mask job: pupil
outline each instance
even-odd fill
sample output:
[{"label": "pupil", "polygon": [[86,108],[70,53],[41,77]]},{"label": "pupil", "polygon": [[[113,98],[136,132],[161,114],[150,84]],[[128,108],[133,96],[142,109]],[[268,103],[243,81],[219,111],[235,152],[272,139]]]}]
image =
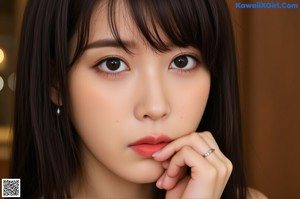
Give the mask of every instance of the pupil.
[{"label": "pupil", "polygon": [[187,57],[183,56],[182,57],[178,57],[178,58],[174,60],[176,61],[174,61],[176,66],[179,68],[182,68],[186,66],[188,62],[188,61]]},{"label": "pupil", "polygon": [[108,59],[107,62],[107,67],[108,69],[113,71],[117,70],[120,66],[120,60],[114,59]]}]

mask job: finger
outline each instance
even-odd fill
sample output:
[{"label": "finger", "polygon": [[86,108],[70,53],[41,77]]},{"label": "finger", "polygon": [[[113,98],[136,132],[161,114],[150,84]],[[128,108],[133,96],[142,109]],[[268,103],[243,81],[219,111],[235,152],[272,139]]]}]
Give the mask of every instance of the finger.
[{"label": "finger", "polygon": [[[161,185],[164,180],[166,175],[166,170],[157,181],[157,187],[162,189],[162,186]],[[183,167],[183,172],[182,172],[177,176],[172,176],[174,177],[175,185],[177,181],[181,179],[184,175],[185,173],[186,175],[186,168],[184,169]],[[170,160],[169,160],[162,162],[162,164],[163,168],[167,170],[169,166],[170,162]],[[173,184],[173,182],[170,183]]]},{"label": "finger", "polygon": [[[166,146],[160,151],[159,152],[154,154],[154,159],[158,161],[163,161],[168,159],[182,148],[182,147],[186,146],[190,146],[191,147],[197,152],[201,155],[205,154],[211,147],[208,144],[205,139],[206,138],[199,135],[202,133],[192,133],[188,135],[181,138],[179,138]],[[217,157],[212,154],[211,155],[210,160],[219,162],[218,161],[218,157]],[[216,144],[216,148],[218,152],[219,154],[220,152],[219,148]]]},{"label": "finger", "polygon": [[192,133],[190,134],[177,139],[170,143],[161,150],[153,154],[154,159],[158,161],[163,161],[168,159],[177,152],[183,147],[185,146],[189,146],[193,147],[195,151],[196,151],[200,154],[204,154],[209,148],[209,147],[202,137],[197,134],[199,133]]},{"label": "finger", "polygon": [[[181,142],[171,143],[173,146],[171,153],[175,151],[176,152],[186,146],[189,146],[198,153],[199,158],[205,159],[210,162],[212,166],[216,169],[217,173],[217,178],[219,179],[215,181],[216,192],[214,193],[217,195],[221,195],[229,178],[232,168],[228,162],[230,162],[222,153],[213,138],[208,140],[208,136],[202,136],[202,133],[195,133],[193,134],[188,136],[188,138],[183,139],[182,137]],[[167,173],[166,179],[172,178],[173,175],[177,175],[177,173],[179,169],[179,167],[171,167],[169,166]],[[212,148],[216,148],[215,152],[204,158],[204,157],[201,155],[205,153],[211,148],[208,142],[214,147]],[[209,135],[209,133],[208,132],[204,133]],[[220,158],[218,157],[222,157],[222,159]],[[171,162],[172,164],[172,159]]]},{"label": "finger", "polygon": [[211,163],[201,156],[194,150],[191,147],[185,146],[177,153],[172,157],[169,167],[167,171],[167,174],[161,187],[165,188],[166,186],[167,179],[171,177],[167,176],[170,172],[172,174],[177,173],[180,168],[186,165],[191,167],[191,179],[188,183],[188,185],[186,188],[188,195],[185,195],[185,197],[190,198],[202,198],[216,196],[214,195],[215,187],[215,182],[217,179],[217,171],[215,167]]},{"label": "finger", "polygon": [[[217,157],[221,160],[222,164],[218,165],[219,174],[223,181],[220,181],[218,187],[220,187],[221,188],[217,189],[221,191],[220,195],[222,193],[225,188],[227,182],[232,172],[233,166],[231,162],[220,150],[213,136],[210,132],[202,132],[204,133],[199,133],[199,136],[203,137],[203,138],[207,143],[211,147],[216,149],[215,152],[214,152]],[[206,158],[209,160],[211,158],[210,156]]]},{"label": "finger", "polygon": [[[197,158],[205,160],[205,162],[209,162],[213,166],[216,171],[218,178],[215,182],[215,186],[216,188],[215,193],[218,197],[222,193],[225,187],[226,182],[227,182],[231,172],[230,165],[230,161],[223,155],[215,141],[212,136],[208,131],[203,133],[192,133],[186,136],[180,138],[174,141],[162,149],[159,153],[155,155],[154,159],[159,161],[163,161],[165,159],[169,159],[172,155],[176,156],[178,151],[187,146],[191,148],[196,152]],[[168,179],[173,177],[179,172],[180,168],[174,166],[172,170],[169,165],[168,174],[164,177]],[[211,154],[205,158],[201,155],[205,153],[212,147],[216,149],[214,153]]]},{"label": "finger", "polygon": [[166,170],[162,176],[158,179],[158,183],[160,187],[163,181],[165,185],[163,188],[167,190],[168,190],[174,187],[177,183],[179,181],[185,176],[186,176],[187,171],[187,167],[186,166],[181,168],[181,169],[176,175],[170,176],[171,177],[166,179],[168,180],[165,180],[166,176],[166,174],[165,174],[170,164],[170,159],[161,163],[164,169],[166,169]]},{"label": "finger", "polygon": [[170,161],[171,160],[167,160],[163,162],[162,161],[162,166],[165,170],[166,169],[169,167]]},{"label": "finger", "polygon": [[[192,133],[188,135],[178,139],[174,141],[162,149],[162,151],[154,157],[157,160],[162,160],[167,159],[175,153],[182,149],[183,147],[188,146],[189,146],[195,150],[202,159],[202,154],[204,154],[211,148],[208,144],[207,142],[208,136],[204,136],[200,133]],[[216,148],[216,152],[211,154],[207,157],[206,158],[216,168],[218,176],[218,181],[214,182],[216,183],[217,191],[218,189],[221,193],[225,187],[225,185],[228,180],[228,173],[229,169],[226,165],[224,161],[219,158],[220,157],[224,157],[216,144],[216,142],[212,142],[210,141],[215,148]],[[179,167],[173,167],[173,169],[168,169],[167,181],[174,181],[173,176],[176,176],[180,169]],[[208,131],[202,134],[209,134]],[[219,156],[214,153],[220,153],[220,155]]]},{"label": "finger", "polygon": [[166,175],[166,170],[157,181],[156,184],[156,185],[159,189],[163,189],[163,188],[162,184],[164,180]]},{"label": "finger", "polygon": [[176,175],[170,176],[169,176],[167,172],[166,175],[162,183],[163,188],[167,190],[173,189],[182,178],[187,176],[186,171],[186,166],[184,167],[182,167]]},{"label": "finger", "polygon": [[[201,168],[203,168],[214,167],[211,163],[201,156],[193,149],[189,146],[184,146],[182,149],[173,156],[166,171],[168,176],[172,177],[177,175],[180,172],[181,168],[185,167],[187,166],[191,168],[191,172],[201,173],[203,172]],[[197,176],[192,176],[195,177]]]},{"label": "finger", "polygon": [[206,131],[207,132],[203,132],[198,134],[199,136],[200,137],[205,141],[207,145],[214,149],[215,149],[215,155],[219,157],[222,161],[225,161],[226,158],[219,148],[218,144],[217,143],[210,132]]},{"label": "finger", "polygon": [[219,149],[219,147],[213,136],[211,132],[207,131],[205,131],[198,134],[205,139],[209,144],[212,144],[210,145],[216,148],[214,149]]},{"label": "finger", "polygon": [[187,185],[190,180],[190,176],[187,176],[185,177],[177,183],[176,188],[175,190],[174,188],[172,189],[167,191],[166,196],[165,198],[167,199],[182,198],[182,195],[184,191],[185,190]]},{"label": "finger", "polygon": [[[233,166],[231,162],[220,150],[213,136],[210,132],[202,132],[204,133],[200,133],[199,136],[203,137],[203,138],[207,143],[211,147],[216,149],[215,151],[215,155],[223,162],[223,166],[222,164],[219,169],[220,169],[223,176],[225,175],[225,177],[222,178],[224,179],[223,183],[221,183],[223,186],[222,193],[230,176],[232,172],[233,168]],[[211,157],[207,157],[208,159]],[[226,168],[222,167],[225,166]],[[223,169],[223,173],[222,171]]]}]

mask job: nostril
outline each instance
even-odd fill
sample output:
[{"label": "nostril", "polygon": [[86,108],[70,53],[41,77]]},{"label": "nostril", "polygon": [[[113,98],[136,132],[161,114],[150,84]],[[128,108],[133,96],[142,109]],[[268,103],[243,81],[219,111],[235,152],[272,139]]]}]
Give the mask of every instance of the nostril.
[{"label": "nostril", "polygon": [[167,118],[170,113],[170,106],[168,102],[165,98],[144,96],[143,101],[141,101],[138,103],[136,105],[134,109],[134,114],[138,120],[158,120]]},{"label": "nostril", "polygon": [[142,117],[145,119],[147,119],[156,120],[165,118],[167,115],[167,113],[163,112],[164,113],[154,112],[149,113],[151,114],[146,114]]}]

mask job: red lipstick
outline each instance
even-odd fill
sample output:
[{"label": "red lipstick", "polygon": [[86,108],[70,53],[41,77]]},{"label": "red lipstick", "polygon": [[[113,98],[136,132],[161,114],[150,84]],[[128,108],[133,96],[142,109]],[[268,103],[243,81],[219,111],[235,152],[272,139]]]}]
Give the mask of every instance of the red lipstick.
[{"label": "red lipstick", "polygon": [[168,144],[171,140],[168,136],[161,135],[161,136],[156,137],[152,136],[148,136],[141,139],[129,145],[130,148],[140,155],[145,157],[147,158],[151,158],[153,153],[157,152],[158,151]]}]

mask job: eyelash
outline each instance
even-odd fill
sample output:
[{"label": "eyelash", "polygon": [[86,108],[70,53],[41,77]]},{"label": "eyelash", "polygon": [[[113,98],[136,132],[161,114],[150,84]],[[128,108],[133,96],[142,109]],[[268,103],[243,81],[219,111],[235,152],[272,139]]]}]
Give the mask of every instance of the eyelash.
[{"label": "eyelash", "polygon": [[[108,59],[113,59],[118,60],[122,62],[127,66],[129,65],[124,60],[124,58],[117,56],[108,56],[103,58],[94,65],[92,66],[98,70],[96,71],[100,73],[103,75],[108,78],[116,78],[126,71],[130,71],[130,69],[119,72],[106,72],[100,69],[99,66],[100,65],[106,61],[110,60]],[[177,58],[184,57],[192,58],[196,63],[195,62],[195,66],[190,69],[182,69],[176,68],[178,69],[171,68],[169,69],[173,70],[178,73],[182,74],[186,74],[191,72],[197,68],[199,67],[199,66],[202,62],[198,59],[196,55],[188,54],[181,54],[177,55],[173,58],[171,64],[170,62],[170,66]]]},{"label": "eyelash", "polygon": [[183,53],[183,54],[176,55],[172,60],[171,64],[170,65],[175,61],[175,59],[182,57],[187,57],[191,58],[196,62],[194,67],[193,67],[190,69],[175,69],[174,68],[175,72],[182,74],[185,74],[193,72],[193,71],[199,67],[202,62],[200,60],[197,55],[195,55]]},{"label": "eyelash", "polygon": [[[125,72],[123,71],[119,72],[114,72],[116,73],[110,72],[106,72],[100,69],[99,70],[99,65],[100,65],[106,61],[108,61],[110,59],[114,59],[119,60],[125,63],[126,67],[127,66],[129,65],[124,61],[124,58],[117,56],[107,56],[103,58],[94,65],[94,66],[92,67],[97,69],[97,72],[101,73],[101,75],[103,75],[108,78],[116,78],[120,75],[121,75],[122,72]],[[128,70],[124,70],[127,71],[131,70],[130,69]]]}]

